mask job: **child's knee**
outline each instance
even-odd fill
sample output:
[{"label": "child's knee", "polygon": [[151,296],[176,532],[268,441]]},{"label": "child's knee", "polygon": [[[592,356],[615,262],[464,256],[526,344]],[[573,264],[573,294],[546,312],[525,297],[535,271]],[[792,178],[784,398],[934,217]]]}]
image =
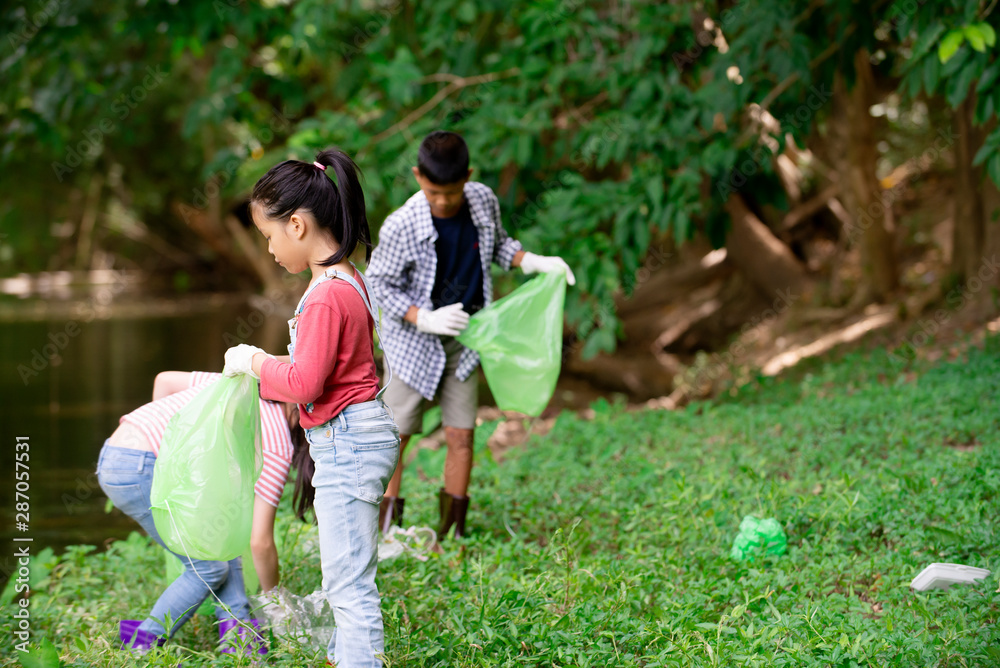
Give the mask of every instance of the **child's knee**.
[{"label": "child's knee", "polygon": [[204,561],[195,564],[194,571],[210,588],[216,589],[225,583],[229,574],[229,564],[225,562]]}]

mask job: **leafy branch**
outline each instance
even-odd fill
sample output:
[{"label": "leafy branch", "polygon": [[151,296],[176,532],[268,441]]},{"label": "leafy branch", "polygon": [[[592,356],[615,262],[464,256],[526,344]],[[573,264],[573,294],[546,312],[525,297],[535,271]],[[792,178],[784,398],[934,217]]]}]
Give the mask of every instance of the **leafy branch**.
[{"label": "leafy branch", "polygon": [[[433,97],[386,130],[376,135],[372,140],[369,146],[375,145],[388,138],[406,129],[433,109],[452,94],[467,87],[511,77],[520,74],[520,68],[513,67],[503,71],[467,77],[461,77],[446,73],[441,73],[424,77],[425,81],[449,81],[448,85],[437,92]],[[360,152],[359,156],[363,157],[367,152],[367,148]]]}]

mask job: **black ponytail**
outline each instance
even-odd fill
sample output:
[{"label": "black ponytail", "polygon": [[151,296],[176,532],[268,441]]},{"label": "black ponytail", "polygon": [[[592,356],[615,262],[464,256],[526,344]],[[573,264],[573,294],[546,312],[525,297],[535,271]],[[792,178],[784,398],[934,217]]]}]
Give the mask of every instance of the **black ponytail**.
[{"label": "black ponytail", "polygon": [[270,169],[254,186],[249,203],[261,205],[269,218],[286,222],[294,212],[301,209],[311,212],[320,227],[330,232],[340,247],[336,253],[322,262],[321,266],[332,266],[351,256],[359,244],[365,246],[365,263],[370,260],[372,245],[363,192],[359,180],[360,171],[352,159],[340,149],[332,148],[319,152],[315,162],[326,166],[325,172],[311,163],[295,160],[287,160]]},{"label": "black ponytail", "polygon": [[293,446],[292,466],[296,471],[293,493],[292,505],[295,515],[300,519],[307,522],[306,513],[313,507],[315,498],[315,489],[312,484],[312,480],[314,473],[314,463],[309,453],[309,448],[302,425],[297,424],[290,429]]}]

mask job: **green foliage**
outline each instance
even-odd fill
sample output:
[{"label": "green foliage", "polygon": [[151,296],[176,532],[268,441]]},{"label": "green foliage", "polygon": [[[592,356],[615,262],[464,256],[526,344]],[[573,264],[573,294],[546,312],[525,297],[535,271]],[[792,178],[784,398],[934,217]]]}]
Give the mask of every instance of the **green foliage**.
[{"label": "green foliage", "polygon": [[[685,410],[624,412],[622,404],[597,403],[591,421],[562,414],[551,431],[496,463],[483,448],[492,424],[478,430],[469,539],[446,542],[444,554],[424,562],[401,556],[379,568],[389,666],[857,666],[994,665],[1000,657],[1000,601],[996,578],[944,591],[914,592],[909,581],[931,562],[958,562],[996,570],[1000,565],[1000,425],[995,418],[1000,407],[1000,339],[992,338],[963,358],[929,368],[894,350],[850,355],[835,363],[815,362],[791,379],[761,378],[726,400],[691,405]],[[162,650],[138,661],[113,650],[115,620],[146,610],[161,587],[162,552],[135,534],[99,555],[77,550],[61,557],[47,584],[32,594],[34,642],[49,638],[67,666],[233,665],[215,652],[212,620],[197,616]],[[310,527],[293,520],[286,504],[279,517],[284,585],[299,595],[320,585]],[[776,517],[787,536],[787,553],[739,563],[728,556],[742,516]],[[439,478],[407,477],[408,523],[434,525]],[[276,637],[267,663],[277,666],[320,665],[323,658]],[[10,605],[0,615],[9,624]]]},{"label": "green foliage", "polygon": [[24,668],[61,668],[64,664],[60,661],[58,651],[51,641],[46,638],[43,639],[38,648],[32,650],[21,657],[21,661]]},{"label": "green foliage", "polygon": [[[997,13],[988,12],[977,2],[970,0],[951,0],[935,3],[911,3],[904,0],[896,0],[890,11],[900,44],[911,51],[902,66],[903,78],[899,89],[912,99],[924,92],[929,95],[939,92],[939,84],[943,84],[943,95],[951,108],[956,108],[972,96],[975,101],[973,120],[978,125],[988,125],[1000,111],[1000,86],[995,85],[1000,75],[1000,61],[994,48],[996,44],[996,31],[1000,24]],[[987,175],[1000,186],[1000,128],[993,128],[975,158],[975,165],[985,164]]]},{"label": "green foliage", "polygon": [[[355,156],[365,172],[371,218],[376,224],[416,189],[410,174],[420,139],[431,129],[448,128],[463,133],[469,143],[476,177],[497,190],[508,227],[534,251],[566,256],[581,281],[567,303],[567,316],[589,355],[614,348],[621,326],[612,307],[617,293],[630,293],[648,256],[663,257],[701,228],[724,244],[726,221],[720,209],[727,193],[743,188],[747,177],[771,178],[771,154],[745,131],[745,105],[763,99],[784,77],[798,77],[768,109],[785,124],[775,138],[805,137],[826,98],[809,98],[822,80],[809,69],[821,42],[845,33],[846,22],[796,22],[809,3],[749,2],[711,6],[729,47],[725,54],[703,38],[716,33],[692,29],[692,9],[673,3],[610,3],[569,0],[508,4],[490,0],[454,0],[432,3],[299,1],[290,6],[221,0],[188,8],[160,3],[137,12],[133,4],[118,0],[97,11],[85,2],[67,2],[37,25],[22,7],[0,13],[13,35],[13,52],[0,66],[10,84],[0,95],[0,114],[9,119],[2,165],[13,172],[25,167],[58,189],[85,190],[95,174],[120,173],[109,190],[157,235],[182,248],[190,235],[172,210],[177,205],[204,207],[215,191],[234,204],[269,166],[288,156],[310,159],[315,150],[336,143]],[[74,218],[59,198],[40,198],[28,191],[12,200],[11,217]],[[102,228],[101,245],[124,248],[124,239]],[[6,242],[23,249],[40,235],[14,235]],[[50,245],[30,257],[55,253],[60,244],[43,235]],[[726,74],[735,66],[744,80],[738,84]]]},{"label": "green foliage", "polygon": [[[435,3],[298,1],[291,4],[219,0],[190,7],[157,2],[138,10],[134,3],[112,0],[97,9],[85,1],[59,2],[58,11],[33,13],[15,5],[0,12],[11,49],[0,62],[6,83],[0,94],[5,140],[0,166],[45,188],[17,188],[0,208],[0,221],[77,220],[82,196],[103,175],[102,197],[115,199],[159,238],[182,249],[193,242],[189,226],[176,211],[181,205],[203,208],[217,191],[225,207],[237,205],[267,168],[287,157],[310,159],[316,150],[336,143],[355,156],[363,170],[373,226],[417,189],[410,174],[420,139],[434,128],[461,131],[470,146],[475,177],[497,190],[506,226],[532,250],[567,257],[580,281],[568,296],[566,317],[588,356],[613,349],[622,328],[613,306],[618,295],[631,293],[650,258],[662,258],[699,231],[721,247],[727,236],[726,198],[736,191],[754,201],[779,188],[771,163],[789,135],[803,145],[827,113],[837,72],[853,82],[853,56],[862,47],[878,57],[883,76],[898,72],[904,95],[942,94],[954,107],[976,89],[976,124],[988,124],[1000,108],[995,38],[998,17],[973,0],[861,4],[847,0],[716,3],[610,3],[587,0],[549,0],[511,5],[494,0],[447,0]],[[16,225],[0,242],[14,252],[0,252],[0,270],[38,269],[66,264],[65,241]],[[98,229],[99,247],[161,258],[106,224]],[[781,127],[765,131],[746,112],[761,103]],[[994,179],[1000,177],[1000,159],[993,148],[980,159]],[[216,266],[217,249],[205,247],[199,255],[202,271]],[[178,290],[193,288],[177,272]]]},{"label": "green foliage", "polygon": [[961,30],[953,30],[948,32],[942,40],[938,49],[938,55],[941,63],[946,63],[954,54],[965,39],[965,33]]}]

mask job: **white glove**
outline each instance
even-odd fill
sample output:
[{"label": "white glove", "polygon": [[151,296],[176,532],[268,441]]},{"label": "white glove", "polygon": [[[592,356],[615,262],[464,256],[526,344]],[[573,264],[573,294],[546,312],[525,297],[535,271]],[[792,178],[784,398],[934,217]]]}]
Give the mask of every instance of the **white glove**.
[{"label": "white glove", "polygon": [[565,261],[556,256],[541,256],[529,252],[525,252],[521,260],[520,267],[525,274],[530,274],[539,272],[546,273],[561,271],[565,271],[567,283],[572,286],[575,285],[575,277],[572,271]]},{"label": "white glove", "polygon": [[416,326],[419,331],[432,334],[451,336],[456,336],[468,327],[470,315],[464,311],[462,302],[458,302],[433,310],[422,308],[418,309]]},{"label": "white glove", "polygon": [[273,356],[267,353],[258,347],[245,344],[240,344],[228,349],[225,354],[225,364],[223,372],[224,376],[229,377],[233,377],[240,374],[247,374],[254,378],[259,380],[259,376],[252,371],[252,359],[255,354],[261,353],[273,358]]}]

